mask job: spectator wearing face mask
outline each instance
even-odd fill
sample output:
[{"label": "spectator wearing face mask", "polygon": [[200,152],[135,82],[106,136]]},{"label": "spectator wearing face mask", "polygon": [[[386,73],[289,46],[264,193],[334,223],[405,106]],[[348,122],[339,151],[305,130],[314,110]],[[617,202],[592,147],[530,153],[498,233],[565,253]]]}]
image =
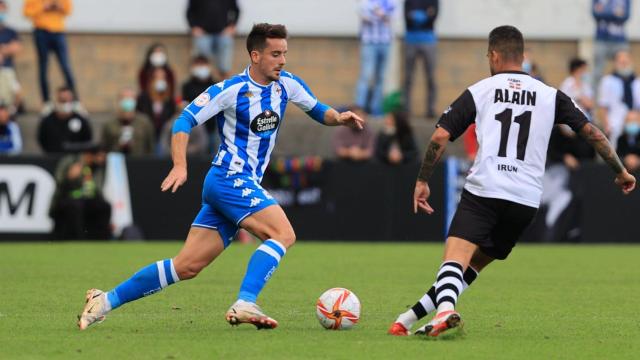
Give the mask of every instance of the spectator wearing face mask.
[{"label": "spectator wearing face mask", "polygon": [[17,79],[15,70],[14,57],[22,48],[17,32],[6,24],[7,12],[7,5],[5,1],[0,0],[0,101],[9,107],[10,113],[15,113],[21,106],[21,87]]},{"label": "spectator wearing face mask", "polygon": [[140,91],[143,92],[147,90],[152,80],[153,74],[156,69],[163,69],[165,73],[165,77],[168,87],[168,91],[172,97],[175,93],[175,74],[168,61],[167,49],[163,44],[155,43],[148,48],[143,65],[139,72],[138,78]]},{"label": "spectator wearing face mask", "polygon": [[0,103],[0,155],[14,155],[19,154],[22,150],[22,141],[19,126],[11,119],[11,115],[8,107],[5,103]]},{"label": "spectator wearing face mask", "polygon": [[72,152],[92,141],[92,131],[89,121],[82,115],[75,111],[74,98],[72,90],[68,87],[60,87],[57,92],[57,97],[54,111],[41,120],[38,131],[38,137],[40,145],[43,151],[47,153],[55,153]]},{"label": "spectator wearing face mask", "polygon": [[142,155],[153,154],[155,146],[154,128],[149,119],[144,114],[136,113],[136,98],[134,90],[130,88],[126,88],[121,91],[118,100],[118,108],[116,116],[105,124],[102,134],[102,140],[103,148],[109,152],[119,152],[131,155]]},{"label": "spectator wearing face mask", "polygon": [[617,147],[617,151],[624,164],[628,171],[635,171],[640,168],[640,112],[635,110],[628,113],[625,124],[623,133],[618,140]]},{"label": "spectator wearing face mask", "polygon": [[596,31],[593,48],[594,54],[593,85],[598,85],[604,71],[606,63],[614,57],[616,53],[622,50],[629,50],[629,45],[624,24],[629,20],[631,13],[631,0],[592,0],[592,14],[596,24]]},{"label": "spectator wearing face mask", "polygon": [[594,105],[594,98],[592,88],[587,80],[588,74],[588,66],[585,60],[574,58],[569,63],[569,71],[570,75],[563,81],[559,88],[562,91],[577,103],[580,108],[587,116],[590,120]]},{"label": "spectator wearing face mask", "polygon": [[169,85],[168,74],[164,68],[154,68],[146,88],[143,91],[138,97],[136,110],[148,116],[151,121],[154,128],[156,137],[158,137],[165,123],[172,118],[176,111],[176,105]]},{"label": "spectator wearing face mask", "polygon": [[611,143],[616,146],[618,139],[623,131],[626,117],[629,110],[640,108],[640,80],[637,79],[634,72],[633,65],[629,52],[624,50],[616,53],[614,60],[614,72],[603,77],[600,83],[598,95],[599,117],[603,127]]},{"label": "spectator wearing face mask", "polygon": [[211,85],[217,82],[212,76],[211,67],[209,61],[206,57],[200,55],[193,58],[191,62],[190,75],[189,79],[182,85],[182,98],[185,103],[189,103],[192,101]]},{"label": "spectator wearing face mask", "polygon": [[[206,57],[200,55],[193,58],[191,64],[191,77],[182,85],[182,98],[185,106],[192,101],[210,86],[217,82],[212,76],[211,67],[209,61]],[[216,122],[214,121],[208,121],[204,123],[209,139],[209,147],[211,151],[215,153],[217,145]]]}]

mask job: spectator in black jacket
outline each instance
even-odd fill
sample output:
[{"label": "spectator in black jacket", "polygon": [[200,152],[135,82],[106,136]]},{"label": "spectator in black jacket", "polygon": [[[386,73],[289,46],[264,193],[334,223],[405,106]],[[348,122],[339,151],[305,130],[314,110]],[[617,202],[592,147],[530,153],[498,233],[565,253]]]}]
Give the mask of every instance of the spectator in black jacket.
[{"label": "spectator in black jacket", "polygon": [[145,114],[151,121],[155,130],[155,138],[158,139],[161,131],[165,123],[173,117],[176,111],[176,104],[168,84],[168,73],[162,68],[155,68],[152,73],[147,87],[139,95],[137,99],[136,110],[141,113]]},{"label": "spectator in black jacket", "polygon": [[209,59],[202,55],[198,55],[193,58],[191,62],[190,75],[189,79],[182,85],[182,100],[187,104],[192,101],[210,86],[217,82],[212,75]]},{"label": "spectator in black jacket", "polygon": [[435,70],[437,51],[437,39],[434,29],[434,24],[437,17],[439,4],[438,0],[405,0],[404,12],[406,28],[404,52],[405,64],[403,90],[407,112],[411,113],[411,90],[413,83],[415,63],[418,58],[422,58],[426,80],[426,100],[427,109],[426,117],[433,118],[436,116],[435,105],[437,94],[437,88],[435,78]]},{"label": "spectator in black jacket", "polygon": [[92,130],[89,121],[83,116],[75,111],[74,98],[74,94],[71,88],[66,86],[58,89],[55,110],[41,120],[38,131],[38,137],[40,145],[43,151],[47,153],[52,153],[73,152],[85,146],[92,141]]},{"label": "spectator in black jacket", "polygon": [[640,166],[640,112],[636,111],[630,111],[627,116],[623,134],[618,138],[617,149],[618,154],[623,160],[623,162],[628,171],[636,171]]},{"label": "spectator in black jacket", "polygon": [[378,160],[393,165],[408,163],[414,161],[417,154],[417,147],[413,136],[413,132],[408,120],[408,113],[396,111],[386,114],[384,121],[384,127],[377,136],[376,143],[375,153]]},{"label": "spectator in black jacket", "polygon": [[[193,100],[211,85],[217,82],[212,76],[210,63],[208,59],[202,55],[198,55],[192,59],[191,68],[191,77],[182,85],[182,98],[185,106]],[[217,144],[216,125],[216,121],[207,121],[205,124],[209,146],[209,150],[214,153],[216,152]]]},{"label": "spectator in black jacket", "polygon": [[197,55],[203,55],[214,60],[216,66],[219,73],[219,78],[228,78],[232,66],[233,48],[233,39],[240,11],[238,6],[236,0],[190,0],[188,5],[187,14],[187,18],[191,31],[194,47],[194,53]]},{"label": "spectator in black jacket", "polygon": [[104,197],[102,192],[105,176],[105,152],[97,146],[92,144],[86,144],[79,154],[69,154],[60,159],[55,172],[57,186],[51,202],[49,214],[54,221],[53,238],[59,240],[98,239],[104,240],[110,239],[112,235],[110,226],[111,206]]},{"label": "spectator in black jacket", "polygon": [[166,47],[160,43],[154,43],[147,49],[144,62],[138,73],[138,82],[140,91],[143,92],[148,89],[152,80],[153,74],[156,69],[163,69],[166,75],[165,76],[169,93],[173,96],[175,93],[175,74],[170,64]]}]

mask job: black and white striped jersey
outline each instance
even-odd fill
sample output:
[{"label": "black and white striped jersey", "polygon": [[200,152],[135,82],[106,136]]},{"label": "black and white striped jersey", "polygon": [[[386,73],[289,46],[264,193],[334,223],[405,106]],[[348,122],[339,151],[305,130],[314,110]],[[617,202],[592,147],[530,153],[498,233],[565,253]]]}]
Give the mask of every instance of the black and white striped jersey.
[{"label": "black and white striped jersey", "polygon": [[452,141],[464,133],[472,123],[476,124],[476,135],[479,146],[475,161],[466,179],[465,189],[477,196],[502,199],[533,207],[538,207],[542,193],[542,180],[544,173],[548,145],[553,125],[558,123],[567,124],[576,132],[588,122],[586,117],[566,94],[539,81],[522,72],[502,72],[481,81],[469,87],[442,115],[437,125],[450,133]]}]

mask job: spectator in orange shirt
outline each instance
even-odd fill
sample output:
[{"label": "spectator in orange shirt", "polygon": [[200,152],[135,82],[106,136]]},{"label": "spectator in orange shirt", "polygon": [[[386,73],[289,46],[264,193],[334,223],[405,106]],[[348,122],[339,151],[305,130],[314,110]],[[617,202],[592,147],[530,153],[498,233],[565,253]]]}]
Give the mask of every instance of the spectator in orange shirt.
[{"label": "spectator in orange shirt", "polygon": [[66,86],[71,89],[77,101],[77,94],[68,56],[66,37],[64,31],[64,20],[72,12],[72,5],[71,0],[25,0],[24,7],[24,15],[32,20],[35,29],[33,34],[38,57],[39,73],[39,79],[42,99],[45,104],[45,111],[54,107],[50,100],[49,87],[47,77],[48,56],[51,51],[56,55],[64,76],[66,82]]}]

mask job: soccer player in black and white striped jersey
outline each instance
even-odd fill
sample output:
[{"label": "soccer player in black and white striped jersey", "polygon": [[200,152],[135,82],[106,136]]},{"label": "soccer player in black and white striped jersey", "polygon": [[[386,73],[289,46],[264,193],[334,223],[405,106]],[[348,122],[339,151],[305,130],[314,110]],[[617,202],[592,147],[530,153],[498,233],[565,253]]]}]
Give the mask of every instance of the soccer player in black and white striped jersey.
[{"label": "soccer player in black and white striped jersey", "polygon": [[400,315],[388,331],[393,335],[407,335],[415,322],[430,312],[437,311],[432,320],[414,333],[437,336],[444,331],[460,325],[462,321],[459,313],[454,310],[459,296],[475,279],[478,273],[495,259],[505,260],[525,228],[532,221],[540,202],[547,150],[552,127],[557,124],[567,124],[591,144],[615,173],[615,181],[626,195],[635,188],[636,179],[627,172],[604,134],[591,123],[567,95],[534,79],[522,71],[524,40],[519,30],[511,26],[499,26],[489,33],[488,55],[491,76],[469,87],[441,116],[427,149],[414,191],[414,212],[422,211],[430,214],[435,211],[428,203],[430,192],[428,181],[448,142],[462,135],[471,124],[475,123],[479,149],[474,163],[467,177],[461,200],[451,224],[444,252],[444,260],[437,274],[436,282],[412,308]]}]

